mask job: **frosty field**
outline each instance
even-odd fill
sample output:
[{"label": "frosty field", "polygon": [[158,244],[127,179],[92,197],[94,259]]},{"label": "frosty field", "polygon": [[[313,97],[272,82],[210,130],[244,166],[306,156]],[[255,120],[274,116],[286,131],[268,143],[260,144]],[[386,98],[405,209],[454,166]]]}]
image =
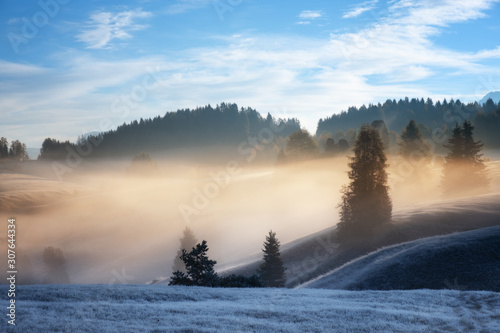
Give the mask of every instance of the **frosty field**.
[{"label": "frosty field", "polygon": [[[341,291],[314,289],[218,289],[193,287],[149,286],[139,285],[34,285],[19,287],[16,328],[7,328],[11,332],[220,332],[500,332],[500,294],[492,292],[473,292],[453,290],[381,291]],[[5,309],[6,303],[2,298],[1,307]],[[5,319],[2,323],[2,332],[6,327]]]}]

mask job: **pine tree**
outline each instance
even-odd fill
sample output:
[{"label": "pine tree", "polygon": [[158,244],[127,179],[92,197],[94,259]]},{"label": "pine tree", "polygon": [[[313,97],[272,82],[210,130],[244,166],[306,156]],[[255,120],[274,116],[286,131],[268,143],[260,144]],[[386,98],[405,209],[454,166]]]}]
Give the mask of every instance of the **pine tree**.
[{"label": "pine tree", "polygon": [[449,195],[455,191],[457,187],[457,184],[461,184],[462,173],[461,169],[464,152],[464,141],[462,129],[457,123],[452,131],[452,135],[448,141],[448,144],[444,146],[450,150],[445,158],[445,162],[443,168],[442,186],[445,195]]},{"label": "pine tree", "polygon": [[404,157],[412,160],[412,162],[421,161],[428,162],[432,154],[429,146],[423,139],[420,131],[414,120],[411,120],[401,133],[401,140],[399,153]]},{"label": "pine tree", "polygon": [[189,253],[183,248],[181,258],[185,265],[188,274],[186,274],[179,271],[175,271],[172,276],[169,285],[190,285],[212,287],[217,287],[219,278],[217,274],[214,270],[214,267],[217,262],[208,258],[207,254],[208,250],[207,243],[204,239],[201,244],[197,244]]},{"label": "pine tree", "polygon": [[399,145],[399,155],[405,160],[401,163],[410,163],[412,172],[405,180],[411,183],[412,186],[423,187],[426,181],[431,175],[430,165],[432,157],[432,153],[429,145],[425,142],[419,129],[414,120],[411,120],[401,133]]},{"label": "pine tree", "polygon": [[340,209],[340,221],[337,226],[338,230],[338,235],[341,242],[345,242],[351,239],[368,235],[377,226],[389,221],[392,214],[392,203],[388,193],[387,176],[386,169],[388,167],[383,145],[377,130],[367,125],[363,125],[356,139],[353,150],[354,154],[349,165],[351,169],[348,174],[350,180],[349,184],[343,187],[341,201],[338,206]]},{"label": "pine tree", "polygon": [[198,242],[192,230],[187,226],[183,232],[183,236],[180,240],[180,245],[173,263],[172,271],[179,271],[185,273],[187,272],[183,261],[181,260],[182,250],[191,251],[192,248],[196,246],[197,242]]},{"label": "pine tree", "polygon": [[489,182],[486,171],[486,167],[482,158],[483,154],[481,152],[483,145],[480,141],[474,141],[473,135],[474,127],[469,120],[463,123],[462,129],[464,140],[464,158],[467,163],[467,169],[465,173],[467,175],[468,185],[477,188],[484,188],[488,186]]},{"label": "pine tree", "polygon": [[5,159],[9,157],[8,142],[8,141],[5,137],[1,137],[0,140],[0,159]]},{"label": "pine tree", "polygon": [[264,286],[269,287],[284,287],[286,282],[285,271],[281,257],[280,250],[280,243],[276,236],[275,232],[270,231],[266,238],[264,245],[264,249],[262,249],[264,254],[263,258],[264,262],[260,265],[259,272]]},{"label": "pine tree", "polygon": [[452,135],[445,147],[450,150],[445,158],[445,162],[443,168],[442,187],[445,195],[469,194],[474,194],[482,191],[488,186],[489,182],[487,176],[486,167],[481,157],[481,152],[483,144],[479,141],[474,141],[473,134],[474,127],[469,121],[465,121],[460,128],[457,123],[453,130]]}]

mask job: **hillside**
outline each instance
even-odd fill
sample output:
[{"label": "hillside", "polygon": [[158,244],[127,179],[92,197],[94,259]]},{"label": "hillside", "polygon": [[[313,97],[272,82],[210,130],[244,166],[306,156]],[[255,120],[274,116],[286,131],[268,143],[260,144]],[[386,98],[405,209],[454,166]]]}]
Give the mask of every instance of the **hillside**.
[{"label": "hillside", "polygon": [[[421,238],[500,225],[500,205],[500,194],[495,194],[452,200],[439,201],[432,203],[417,205],[393,211],[393,220],[391,224],[377,230],[374,236],[369,240],[354,244],[347,247],[341,247],[333,241],[336,232],[333,227],[286,244],[282,245],[282,257],[287,269],[287,287],[293,287],[327,273],[345,264],[350,261],[386,246],[407,242]],[[230,266],[221,273],[233,273],[250,274],[256,270],[260,262],[253,257],[249,257],[241,266]]]},{"label": "hillside", "polygon": [[[20,286],[17,298],[16,326],[12,332],[131,332],[330,332],[494,332],[500,329],[497,310],[500,306],[500,299],[496,292],[462,292],[454,290],[446,290],[439,292],[426,290],[412,291],[366,291],[362,292],[304,289],[229,289],[132,285],[35,285],[31,286]],[[7,321],[2,319],[1,330],[6,332]],[[0,305],[4,310],[8,302],[2,297]],[[1,292],[6,292],[4,285]]]},{"label": "hillside", "polygon": [[454,287],[466,290],[483,290],[500,291],[500,235],[500,226],[441,236],[430,237],[392,246],[376,251],[346,264],[337,269],[301,286],[310,288],[345,289],[354,290],[396,290],[419,289],[442,289],[446,287]]},{"label": "hillside", "polygon": [[[324,132],[332,133],[336,137],[344,137],[348,129],[357,129],[364,124],[369,124],[377,120],[383,120],[389,132],[392,145],[396,145],[398,133],[412,120],[416,122],[424,138],[434,142],[433,131],[442,129],[448,136],[455,123],[465,120],[470,120],[476,128],[475,135],[489,148],[497,148],[499,143],[492,138],[497,138],[498,128],[498,114],[500,106],[497,102],[485,105],[476,102],[465,104],[458,100],[444,100],[435,102],[428,98],[427,100],[407,97],[398,101],[389,99],[383,103],[364,105],[357,107],[353,106],[339,113],[335,113],[328,117],[319,119],[316,132],[318,137]],[[437,145],[436,150],[445,153],[441,145]]]},{"label": "hillside", "polygon": [[182,109],[175,112],[168,112],[163,116],[132,121],[128,124],[124,123],[116,128],[96,134],[88,133],[79,139],[77,143],[63,142],[50,138],[45,138],[40,151],[40,160],[66,159],[67,150],[82,151],[82,157],[99,157],[104,158],[126,156],[132,156],[143,151],[154,152],[181,149],[195,148],[199,151],[212,150],[216,147],[229,147],[234,149],[251,137],[261,137],[265,134],[267,140],[273,142],[279,137],[285,137],[300,129],[300,122],[296,119],[276,119],[269,114],[264,118],[255,110],[248,107],[239,109],[238,105],[230,103],[222,103],[213,107],[209,105],[192,109]]}]

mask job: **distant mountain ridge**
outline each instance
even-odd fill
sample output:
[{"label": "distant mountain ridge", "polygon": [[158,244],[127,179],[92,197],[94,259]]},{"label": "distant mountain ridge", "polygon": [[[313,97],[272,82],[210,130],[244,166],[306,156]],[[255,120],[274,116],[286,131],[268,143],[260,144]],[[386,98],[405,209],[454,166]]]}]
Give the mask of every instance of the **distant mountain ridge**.
[{"label": "distant mountain ridge", "polygon": [[482,105],[487,102],[487,100],[491,98],[495,104],[496,104],[500,103],[500,91],[492,91],[485,95],[478,103],[481,105]]}]

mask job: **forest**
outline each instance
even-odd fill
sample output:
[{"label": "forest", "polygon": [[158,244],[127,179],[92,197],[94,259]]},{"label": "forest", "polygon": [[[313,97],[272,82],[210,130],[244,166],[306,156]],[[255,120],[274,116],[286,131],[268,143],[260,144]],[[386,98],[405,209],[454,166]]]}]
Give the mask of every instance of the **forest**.
[{"label": "forest", "polygon": [[324,132],[332,133],[360,128],[364,124],[370,124],[376,120],[384,120],[388,130],[397,133],[413,119],[418,125],[424,138],[431,138],[435,129],[441,130],[445,133],[451,134],[451,130],[456,124],[466,120],[471,120],[476,128],[477,137],[489,148],[500,148],[500,134],[497,129],[500,125],[500,104],[495,104],[490,98],[482,105],[476,102],[465,104],[458,100],[446,100],[434,102],[429,98],[426,100],[407,97],[398,101],[389,99],[384,103],[364,105],[360,107],[351,107],[347,110],[319,120],[315,136],[319,136]]}]

